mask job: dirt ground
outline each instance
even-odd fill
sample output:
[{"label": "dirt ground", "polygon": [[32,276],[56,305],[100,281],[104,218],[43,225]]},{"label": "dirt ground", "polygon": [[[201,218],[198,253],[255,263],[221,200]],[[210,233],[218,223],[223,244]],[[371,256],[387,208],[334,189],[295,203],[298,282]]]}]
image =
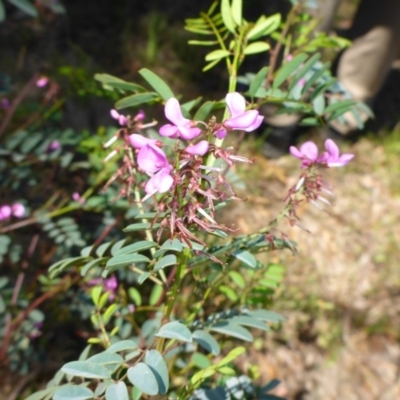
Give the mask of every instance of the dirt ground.
[{"label": "dirt ground", "polygon": [[[310,233],[284,223],[280,228],[298,243],[299,254],[295,256],[285,253],[270,253],[267,260],[277,262],[286,267],[286,277],[276,298],[274,309],[287,317],[287,321],[278,332],[266,335],[260,351],[255,352],[249,362],[259,365],[263,382],[273,378],[281,379],[282,383],[275,393],[288,399],[321,400],[391,400],[400,399],[400,255],[398,249],[400,238],[400,187],[399,183],[400,149],[399,135],[389,134],[383,139],[363,139],[352,146],[344,145],[345,151],[355,153],[355,160],[346,167],[326,171],[325,178],[334,188],[335,197],[332,206],[324,212],[309,204],[300,211],[301,222]],[[298,160],[288,155],[277,160],[266,160],[259,156],[255,165],[242,167],[238,173],[243,177],[255,177],[247,186],[247,203],[237,203],[229,212],[229,219],[238,221],[241,231],[249,232],[266,225],[283,205],[282,200],[290,187],[296,183],[300,172]],[[243,145],[251,155],[257,145],[253,142]]]}]

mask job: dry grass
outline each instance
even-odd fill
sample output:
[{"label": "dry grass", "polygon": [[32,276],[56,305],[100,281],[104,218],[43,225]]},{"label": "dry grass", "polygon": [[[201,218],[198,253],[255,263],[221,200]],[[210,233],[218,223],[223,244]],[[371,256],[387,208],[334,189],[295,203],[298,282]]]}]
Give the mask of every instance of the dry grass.
[{"label": "dry grass", "polygon": [[[346,168],[326,171],[326,179],[334,186],[335,198],[329,214],[311,206],[300,211],[301,223],[312,233],[307,233],[298,228],[291,228],[286,224],[281,227],[298,245],[299,255],[295,257],[281,253],[268,255],[288,267],[286,277],[274,307],[289,318],[278,333],[267,336],[262,351],[254,354],[250,361],[259,365],[264,381],[275,377],[284,381],[277,393],[291,399],[395,400],[400,398],[400,271],[400,254],[397,247],[400,242],[400,204],[398,172],[400,168],[399,145],[393,138],[379,142],[363,139],[350,149],[357,155],[354,162]],[[241,168],[240,173],[247,183],[247,203],[237,203],[229,212],[229,221],[236,221],[242,231],[249,232],[266,225],[283,204],[279,201],[296,181],[299,173],[298,162],[290,156],[268,161],[259,157],[255,166]],[[251,153],[255,146],[250,143],[245,151]]]}]

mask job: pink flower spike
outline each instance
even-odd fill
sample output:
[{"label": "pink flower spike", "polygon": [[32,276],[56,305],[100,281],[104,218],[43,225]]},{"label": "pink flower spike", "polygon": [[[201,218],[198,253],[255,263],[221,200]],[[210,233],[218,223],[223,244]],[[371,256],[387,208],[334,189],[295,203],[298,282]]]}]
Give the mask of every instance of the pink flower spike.
[{"label": "pink flower spike", "polygon": [[143,110],[139,110],[139,111],[135,117],[134,118],[135,121],[143,121],[145,118],[145,112]]},{"label": "pink flower spike", "polygon": [[202,156],[208,152],[209,148],[209,142],[205,140],[203,140],[198,143],[194,145],[190,145],[186,147],[184,151],[189,154],[194,155]]},{"label": "pink flower spike", "polygon": [[179,102],[176,98],[172,98],[166,101],[164,112],[166,117],[173,124],[167,124],[162,126],[159,131],[160,135],[165,137],[178,138],[178,137],[187,140],[191,140],[197,137],[202,133],[201,129],[193,126],[194,124],[193,122],[183,116],[180,106]]},{"label": "pink flower spike", "polygon": [[36,86],[40,88],[41,88],[45,87],[48,83],[49,82],[49,78],[45,77],[47,76],[44,76],[40,77],[36,82]]},{"label": "pink flower spike", "polygon": [[24,217],[25,213],[25,208],[22,204],[18,203],[15,203],[12,207],[12,212],[13,216],[17,218],[21,218]]},{"label": "pink flower spike", "polygon": [[259,127],[263,121],[264,117],[259,115],[259,112],[256,110],[250,110],[246,111],[246,103],[244,97],[235,91],[234,93],[228,93],[226,97],[226,101],[231,117],[224,121],[223,124],[226,127],[231,130],[243,130],[247,132],[253,131]]},{"label": "pink flower spike", "polygon": [[4,205],[0,207],[0,220],[4,220],[10,218],[10,217],[12,214],[12,208],[8,205]]},{"label": "pink flower spike", "polygon": [[346,165],[354,156],[354,154],[349,153],[345,153],[341,155],[338,147],[332,139],[327,139],[325,142],[325,147],[327,151],[327,159],[325,160],[328,167],[340,167]]},{"label": "pink flower spike", "polygon": [[154,139],[150,139],[142,135],[138,134],[131,134],[129,137],[130,142],[133,148],[137,149],[141,149],[144,146],[148,144],[150,145],[157,146],[158,140]]}]

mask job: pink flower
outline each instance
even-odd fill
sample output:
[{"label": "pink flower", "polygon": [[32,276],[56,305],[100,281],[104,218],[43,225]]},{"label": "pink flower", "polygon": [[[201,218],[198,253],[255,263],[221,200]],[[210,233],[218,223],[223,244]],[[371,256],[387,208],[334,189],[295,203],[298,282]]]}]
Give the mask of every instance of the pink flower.
[{"label": "pink flower", "polygon": [[335,144],[333,140],[329,139],[328,138],[325,142],[325,147],[327,151],[327,158],[326,163],[328,167],[340,167],[346,165],[354,156],[354,154],[346,153],[340,155],[339,149],[337,145]]},{"label": "pink flower", "polygon": [[36,82],[36,86],[40,88],[41,88],[45,87],[48,83],[49,82],[49,78],[45,76],[43,76],[39,78]]},{"label": "pink flower", "polygon": [[119,124],[122,126],[126,126],[127,122],[127,117],[118,113],[119,112],[114,109],[113,108],[110,112],[111,117],[114,119],[118,120]]},{"label": "pink flower", "polygon": [[0,207],[0,221],[3,220],[10,218],[12,214],[12,208],[8,205],[4,205]]},{"label": "pink flower", "polygon": [[154,139],[150,139],[143,136],[144,135],[136,134],[131,134],[129,137],[130,142],[133,148],[134,147],[136,149],[140,149],[144,146],[148,144],[150,145],[157,146],[158,140]]},{"label": "pink flower", "polygon": [[145,118],[145,112],[143,110],[139,110],[139,111],[135,117],[134,118],[135,121],[143,121]]},{"label": "pink flower", "polygon": [[297,85],[301,86],[299,87],[304,87],[306,83],[307,82],[305,78],[301,78],[298,82]]},{"label": "pink flower", "polygon": [[49,145],[47,150],[49,151],[53,151],[59,149],[61,146],[60,142],[56,140],[53,140]]},{"label": "pink flower", "polygon": [[259,127],[263,121],[264,117],[259,115],[259,112],[256,110],[250,110],[246,111],[246,103],[244,97],[236,92],[228,93],[226,97],[226,101],[231,117],[223,122],[223,128],[216,132],[216,136],[221,139],[225,137],[227,133],[227,130],[243,130],[247,132],[253,131]]},{"label": "pink flower", "polygon": [[203,140],[194,145],[190,145],[186,147],[184,151],[189,154],[193,155],[197,155],[202,156],[208,152],[209,148],[209,142],[205,140]]},{"label": "pink flower", "polygon": [[170,189],[173,183],[173,179],[170,174],[172,168],[167,159],[163,151],[159,148],[151,144],[145,144],[139,151],[137,158],[138,166],[146,173],[151,176],[145,187],[145,190],[147,194],[146,199],[150,196],[156,193],[164,193]]},{"label": "pink flower", "polygon": [[25,213],[25,208],[22,204],[18,203],[16,203],[11,207],[12,209],[12,213],[16,218],[20,218],[24,217]]},{"label": "pink flower", "polygon": [[194,122],[183,117],[179,102],[176,98],[172,98],[166,101],[164,112],[166,117],[173,124],[168,124],[164,125],[160,128],[159,132],[161,136],[175,138],[179,138],[187,140],[191,140],[197,137],[202,133],[201,129],[194,126]]},{"label": "pink flower", "polygon": [[289,150],[292,155],[298,159],[302,160],[302,168],[306,168],[312,164],[325,162],[327,158],[327,153],[323,153],[320,157],[318,153],[318,148],[315,143],[311,142],[312,141],[307,141],[301,145],[298,150],[295,146],[291,146]]}]

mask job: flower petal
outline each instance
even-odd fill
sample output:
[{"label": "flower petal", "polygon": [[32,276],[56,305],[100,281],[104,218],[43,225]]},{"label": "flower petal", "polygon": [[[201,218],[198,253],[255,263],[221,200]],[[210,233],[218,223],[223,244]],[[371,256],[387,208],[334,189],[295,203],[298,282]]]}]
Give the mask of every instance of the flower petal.
[{"label": "flower petal", "polygon": [[183,139],[187,140],[191,140],[197,138],[202,132],[203,131],[199,128],[195,127],[191,128],[184,126],[179,126],[178,129],[181,135],[179,136]]},{"label": "flower petal", "polygon": [[159,130],[159,133],[161,136],[173,138],[177,138],[179,137],[179,133],[178,129],[175,125],[167,124],[162,126],[161,126]]},{"label": "flower petal", "polygon": [[254,110],[250,110],[250,111],[245,112],[240,115],[236,117],[227,119],[223,124],[229,128],[235,130],[245,130],[252,126],[256,121],[258,115],[258,111]]},{"label": "flower petal", "polygon": [[144,146],[148,144],[155,146],[156,146],[157,140],[155,139],[150,139],[142,135],[138,134],[131,134],[129,137],[130,144],[136,149],[140,149]]},{"label": "flower petal", "polygon": [[313,161],[317,160],[318,156],[318,148],[315,143],[311,142],[312,141],[307,141],[300,146],[300,151],[303,155],[306,158],[312,161]]},{"label": "flower petal", "polygon": [[170,167],[166,156],[163,151],[159,148],[150,144],[146,144],[146,145],[142,147],[139,151],[137,158],[137,162],[139,167],[145,172],[150,175],[152,175],[161,169],[164,168]]},{"label": "flower petal", "polygon": [[296,158],[301,159],[303,158],[303,154],[294,146],[290,146],[289,151],[293,157],[294,156]]},{"label": "flower petal", "polygon": [[117,120],[119,119],[120,115],[115,109],[112,109],[111,111],[110,109],[110,113],[111,117]]},{"label": "flower petal", "polygon": [[171,122],[176,125],[184,125],[191,122],[189,120],[183,117],[179,102],[176,98],[172,98],[168,100],[167,99],[164,110],[166,118]]},{"label": "flower petal", "polygon": [[192,155],[197,155],[202,156],[208,152],[209,148],[209,142],[205,140],[203,140],[198,143],[194,145],[190,145],[185,148],[185,152]]},{"label": "flower petal", "polygon": [[227,130],[225,129],[219,129],[215,134],[215,136],[219,139],[223,139],[225,138],[227,134]]},{"label": "flower petal", "polygon": [[256,119],[253,124],[251,124],[248,128],[244,129],[247,132],[251,132],[255,130],[260,126],[264,119],[264,116],[258,115]]},{"label": "flower petal", "polygon": [[164,193],[170,189],[173,183],[173,179],[170,174],[171,167],[161,169],[158,173],[157,173],[151,177],[145,186],[145,190],[147,194],[153,194],[157,192],[160,193]]},{"label": "flower petal", "polygon": [[335,142],[331,139],[327,139],[325,142],[325,147],[331,158],[336,159],[338,158],[340,153],[339,150],[339,149]]},{"label": "flower petal", "polygon": [[246,109],[246,103],[244,97],[237,92],[232,92],[234,93],[228,93],[226,96],[226,103],[230,112],[231,117],[235,118],[236,117],[244,113]]}]

